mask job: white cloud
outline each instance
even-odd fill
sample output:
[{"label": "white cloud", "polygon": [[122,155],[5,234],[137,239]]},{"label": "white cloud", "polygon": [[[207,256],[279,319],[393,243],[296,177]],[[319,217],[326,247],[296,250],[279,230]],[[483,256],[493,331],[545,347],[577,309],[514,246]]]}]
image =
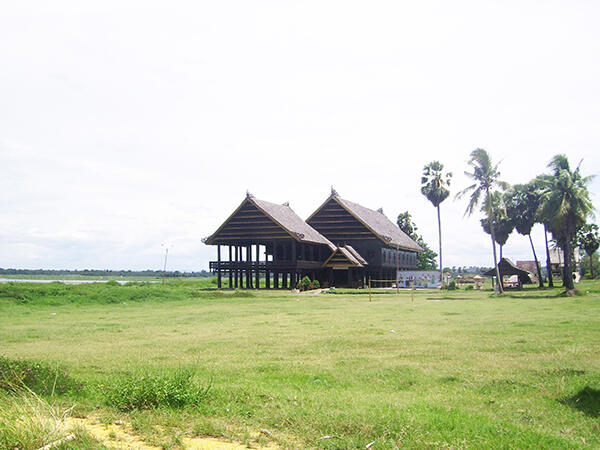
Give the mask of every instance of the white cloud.
[{"label": "white cloud", "polygon": [[[600,9],[595,3],[539,2],[317,2],[184,2],[174,5],[157,2],[56,2],[19,2],[5,5],[0,21],[0,164],[0,267],[69,267],[154,268],[162,266],[162,242],[173,242],[169,267],[184,270],[204,269],[215,251],[199,241],[214,231],[241,200],[247,188],[261,199],[288,202],[304,218],[324,200],[332,183],[343,196],[373,208],[383,207],[390,218],[409,209],[431,247],[437,247],[435,212],[419,191],[420,170],[425,163],[437,158],[455,173],[454,190],[467,186],[463,174],[469,152],[478,145],[489,149],[508,182],[523,182],[541,172],[552,155],[565,151],[575,165],[582,157],[584,173],[599,172],[600,117],[600,32],[595,22]],[[477,217],[463,218],[464,202],[446,201],[443,206],[446,265],[490,264],[489,237],[482,232]],[[529,258],[529,242],[512,235],[504,252],[515,259]],[[598,193],[598,179],[590,188]],[[537,230],[536,246],[542,242]]]}]

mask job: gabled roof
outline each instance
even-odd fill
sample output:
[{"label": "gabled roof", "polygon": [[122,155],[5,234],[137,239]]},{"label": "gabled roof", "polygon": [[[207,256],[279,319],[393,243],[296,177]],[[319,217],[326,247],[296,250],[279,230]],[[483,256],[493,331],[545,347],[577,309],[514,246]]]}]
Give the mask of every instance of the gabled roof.
[{"label": "gabled roof", "polygon": [[358,260],[360,264],[364,265],[368,265],[367,261],[351,246],[349,245],[345,245],[344,248],[354,256],[356,260]]},{"label": "gabled roof", "polygon": [[367,264],[365,260],[350,246],[337,247],[324,263],[323,263],[322,267],[334,267],[343,268],[356,267],[360,268]]},{"label": "gabled roof", "polygon": [[286,231],[292,237],[298,241],[312,243],[328,245],[332,250],[336,247],[326,238],[301,219],[290,207],[288,203],[281,205],[254,198],[251,194],[247,196],[238,207],[220,227],[217,231],[210,236],[204,239],[205,244],[213,244],[219,233],[236,214],[243,207],[249,203],[265,214],[270,219]]},{"label": "gabled roof", "polygon": [[391,246],[397,246],[401,249],[422,252],[423,248],[420,246],[391,221],[380,211],[375,211],[353,202],[341,198],[337,193],[333,192],[327,199],[307,220],[307,222],[324,206],[331,200],[334,200],[385,243]]},{"label": "gabled roof", "polygon": [[[510,259],[506,258],[502,258],[498,264],[498,268],[501,277],[508,275],[518,275],[523,283],[531,283],[530,274],[528,271],[518,268]],[[483,274],[483,275],[488,276],[496,276],[495,268],[493,268]]]}]

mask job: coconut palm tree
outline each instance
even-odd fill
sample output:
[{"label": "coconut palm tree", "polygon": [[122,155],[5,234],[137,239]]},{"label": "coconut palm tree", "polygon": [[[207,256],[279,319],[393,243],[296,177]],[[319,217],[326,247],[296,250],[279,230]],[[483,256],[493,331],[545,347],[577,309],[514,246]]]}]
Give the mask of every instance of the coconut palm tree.
[{"label": "coconut palm tree", "polygon": [[471,215],[479,203],[482,196],[487,200],[486,214],[490,221],[490,233],[492,241],[494,264],[500,293],[503,293],[503,288],[498,267],[496,251],[496,243],[494,222],[495,214],[491,197],[492,193],[495,188],[505,189],[508,185],[499,180],[498,164],[493,165],[490,157],[486,150],[478,148],[471,152],[468,163],[472,168],[472,172],[465,172],[465,175],[472,179],[474,183],[458,193],[456,197],[461,198],[470,192],[470,198],[464,215]]},{"label": "coconut palm tree", "polygon": [[439,248],[439,259],[440,281],[443,288],[442,243],[440,205],[449,195],[449,187],[452,176],[451,172],[443,172],[444,165],[438,161],[434,161],[424,166],[421,181],[421,192],[433,205],[437,209]]},{"label": "coconut palm tree", "polygon": [[541,194],[545,186],[549,181],[552,175],[542,174],[534,178],[530,183],[538,194],[539,200],[538,210],[536,220],[539,223],[543,225],[544,233],[546,257],[546,268],[548,279],[548,288],[554,288],[551,260],[548,239],[548,222],[543,216],[541,207],[542,205],[542,201]]},{"label": "coconut palm tree", "polygon": [[540,195],[534,183],[515,185],[506,192],[504,197],[507,214],[512,220],[518,233],[525,236],[528,236],[533,254],[537,272],[539,287],[543,289],[543,278],[531,236],[531,231],[537,220],[537,213],[540,202]]},{"label": "coconut palm tree", "polygon": [[574,290],[574,285],[572,276],[573,268],[573,245],[577,232],[586,222],[587,217],[591,214],[594,208],[586,185],[590,182],[593,177],[583,177],[580,172],[580,163],[574,171],[571,170],[568,159],[563,153],[553,157],[548,166],[552,172],[552,176],[545,178],[543,187],[541,213],[547,223],[550,230],[564,252],[564,265],[563,286],[569,290]]}]

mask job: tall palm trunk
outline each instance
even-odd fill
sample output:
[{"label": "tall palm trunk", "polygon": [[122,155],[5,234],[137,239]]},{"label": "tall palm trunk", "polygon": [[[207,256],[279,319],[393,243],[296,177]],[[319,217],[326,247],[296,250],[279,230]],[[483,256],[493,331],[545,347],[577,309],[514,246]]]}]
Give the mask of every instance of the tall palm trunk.
[{"label": "tall palm trunk", "polygon": [[437,209],[438,222],[438,226],[439,248],[439,260],[440,280],[441,286],[443,289],[443,275],[442,254],[442,240],[441,227],[440,208],[439,203]]},{"label": "tall palm trunk", "polygon": [[568,232],[565,240],[564,247],[565,258],[564,265],[564,277],[563,284],[567,290],[574,290],[573,269],[572,265],[573,255],[572,243],[573,233]]},{"label": "tall palm trunk", "polygon": [[530,232],[528,235],[535,261],[537,272],[539,287],[540,288],[544,288],[542,275],[540,265],[538,261],[535,249],[532,240]]},{"label": "tall palm trunk", "polygon": [[550,288],[554,288],[552,273],[551,260],[549,250],[546,224],[543,224],[544,230],[545,241],[546,257],[546,264],[548,279],[548,284]]},{"label": "tall palm trunk", "polygon": [[501,244],[499,244],[499,252],[500,260],[504,259],[503,258],[503,245]]},{"label": "tall palm trunk", "polygon": [[497,261],[496,246],[494,223],[494,216],[492,203],[491,199],[491,195],[489,189],[486,190],[488,201],[488,215],[490,218],[490,231],[492,241],[494,264],[498,282],[499,290],[501,294],[504,293],[503,281],[500,275],[499,269]]},{"label": "tall palm trunk", "polygon": [[590,264],[590,268],[591,278],[594,279],[593,261],[592,258],[593,254],[590,253],[589,256]]}]

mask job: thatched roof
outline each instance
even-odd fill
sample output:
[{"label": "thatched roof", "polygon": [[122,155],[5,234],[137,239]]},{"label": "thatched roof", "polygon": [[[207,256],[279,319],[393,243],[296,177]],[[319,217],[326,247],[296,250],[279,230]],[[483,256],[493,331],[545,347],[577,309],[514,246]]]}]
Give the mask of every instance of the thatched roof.
[{"label": "thatched roof", "polygon": [[[498,264],[498,267],[501,277],[513,275],[518,275],[520,280],[523,284],[531,283],[530,273],[517,267],[512,261],[507,258],[502,258]],[[483,274],[483,275],[488,276],[495,276],[496,274],[495,268],[493,268]]]},{"label": "thatched roof", "polygon": [[336,247],[330,241],[309,225],[296,214],[287,203],[282,205],[269,202],[262,200],[251,198],[255,205],[285,229],[296,236],[297,240],[304,242],[308,242],[326,244],[332,248]]},{"label": "thatched roof", "polygon": [[322,208],[329,200],[333,199],[386,244],[392,246],[396,246],[401,249],[422,252],[423,248],[420,246],[384,215],[382,211],[375,211],[358,204],[342,198],[334,191],[330,196],[314,214]]},{"label": "thatched roof", "polygon": [[231,215],[219,228],[214,234],[204,240],[206,244],[213,244],[214,240],[218,238],[219,231],[227,224],[246,203],[252,204],[287,232],[298,241],[303,242],[328,245],[333,251],[336,247],[330,241],[300,218],[291,208],[287,203],[283,205],[257,199],[248,194],[247,196]]}]

